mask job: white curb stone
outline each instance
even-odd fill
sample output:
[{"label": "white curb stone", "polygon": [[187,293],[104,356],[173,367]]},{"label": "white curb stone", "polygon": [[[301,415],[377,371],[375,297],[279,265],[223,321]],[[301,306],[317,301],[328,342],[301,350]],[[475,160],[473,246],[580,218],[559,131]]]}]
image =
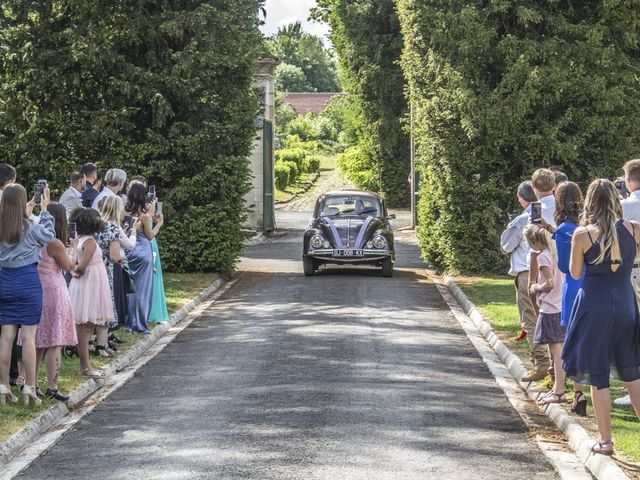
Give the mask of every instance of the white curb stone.
[{"label": "white curb stone", "polygon": [[[591,448],[596,442],[579,423],[574,420],[571,416],[561,405],[551,404],[542,410],[569,439],[569,445],[584,464],[598,480],[629,480],[629,478],[615,462],[609,457],[592,453]],[[444,275],[444,282],[448,289],[474,323],[477,328],[494,349],[509,370],[513,378],[518,381],[529,397],[535,401],[541,394],[527,390],[527,384],[520,382],[520,379],[526,371],[525,367],[517,356],[497,337],[489,323],[485,321],[483,317],[474,304],[470,301],[451,277]]]}]

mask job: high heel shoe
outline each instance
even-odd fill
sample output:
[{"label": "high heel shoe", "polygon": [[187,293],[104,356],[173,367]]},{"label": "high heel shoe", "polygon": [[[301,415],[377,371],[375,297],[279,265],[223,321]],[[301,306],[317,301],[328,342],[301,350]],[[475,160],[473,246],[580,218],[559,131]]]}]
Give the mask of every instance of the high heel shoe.
[{"label": "high heel shoe", "polygon": [[41,405],[42,401],[38,397],[36,393],[36,387],[34,386],[25,385],[22,390],[22,398],[24,406],[32,406],[36,407]]},{"label": "high heel shoe", "polygon": [[64,394],[60,393],[58,389],[47,389],[46,394],[47,398],[58,400],[63,402],[69,400],[69,396]]},{"label": "high heel shoe", "polygon": [[18,399],[14,396],[10,388],[4,385],[0,385],[0,405],[4,405],[8,403],[17,403]]},{"label": "high heel shoe", "polygon": [[580,416],[586,417],[587,413],[587,400],[583,392],[575,392],[572,407],[571,412],[575,413]]}]

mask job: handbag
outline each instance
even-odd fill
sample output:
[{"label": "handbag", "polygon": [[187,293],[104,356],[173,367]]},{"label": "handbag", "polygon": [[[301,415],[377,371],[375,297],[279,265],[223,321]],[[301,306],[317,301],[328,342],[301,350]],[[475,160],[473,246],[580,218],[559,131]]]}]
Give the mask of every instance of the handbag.
[{"label": "handbag", "polygon": [[125,295],[127,295],[135,293],[135,286],[131,274],[129,270],[125,268],[121,268],[122,274],[122,280],[123,288]]}]

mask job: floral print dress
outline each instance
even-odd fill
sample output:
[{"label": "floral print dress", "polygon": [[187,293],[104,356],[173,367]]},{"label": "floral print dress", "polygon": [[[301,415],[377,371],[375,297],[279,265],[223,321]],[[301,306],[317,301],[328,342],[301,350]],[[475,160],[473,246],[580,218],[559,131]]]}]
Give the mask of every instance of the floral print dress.
[{"label": "floral print dress", "polygon": [[107,275],[109,280],[109,284],[113,306],[114,316],[113,323],[107,325],[111,328],[116,328],[118,325],[117,311],[114,293],[113,270],[113,264],[110,258],[110,244],[115,241],[120,243],[121,237],[121,230],[118,225],[112,222],[108,222],[105,229],[96,235],[95,239],[102,253],[102,258],[107,271]]}]

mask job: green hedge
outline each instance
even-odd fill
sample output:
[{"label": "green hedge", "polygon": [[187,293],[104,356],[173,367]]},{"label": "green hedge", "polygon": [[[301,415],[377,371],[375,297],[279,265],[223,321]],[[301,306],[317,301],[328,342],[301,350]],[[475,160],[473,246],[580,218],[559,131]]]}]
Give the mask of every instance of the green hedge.
[{"label": "green hedge", "polygon": [[557,165],[573,179],[585,185],[595,175],[617,176],[624,161],[637,154],[640,140],[638,69],[634,68],[640,53],[640,11],[629,4],[617,3],[606,6],[596,2],[485,2],[477,1],[427,2],[420,0],[396,0],[406,42],[402,62],[415,112],[413,125],[417,144],[417,162],[422,173],[419,238],[424,255],[437,268],[467,272],[504,271],[506,258],[499,254],[499,235],[507,221],[506,213],[519,209],[515,201],[515,187],[537,167]]},{"label": "green hedge", "polygon": [[275,162],[275,185],[278,190],[284,191],[290,183],[289,177],[290,169],[289,165],[282,162]]},{"label": "green hedge", "polygon": [[39,178],[46,177],[59,195],[67,186],[69,173],[85,162],[95,162],[103,172],[110,167],[123,167],[130,175],[143,174],[155,185],[166,208],[167,226],[159,236],[166,268],[176,271],[206,271],[229,272],[242,251],[242,227],[245,216],[244,194],[248,191],[250,174],[247,161],[255,134],[256,99],[253,90],[253,64],[262,40],[257,15],[261,1],[124,2],[88,0],[71,0],[64,2],[4,2],[0,14],[0,31],[3,47],[0,52],[0,161],[16,165],[19,181],[30,186]]},{"label": "green hedge", "polygon": [[360,188],[365,190],[376,191],[380,188],[379,178],[377,174],[369,169],[370,153],[365,150],[362,146],[355,146],[347,149],[337,157],[336,163],[339,169]]},{"label": "green hedge", "polygon": [[281,162],[292,162],[301,167],[306,157],[306,153],[304,149],[300,148],[289,148],[275,151],[275,157],[276,161]]}]

